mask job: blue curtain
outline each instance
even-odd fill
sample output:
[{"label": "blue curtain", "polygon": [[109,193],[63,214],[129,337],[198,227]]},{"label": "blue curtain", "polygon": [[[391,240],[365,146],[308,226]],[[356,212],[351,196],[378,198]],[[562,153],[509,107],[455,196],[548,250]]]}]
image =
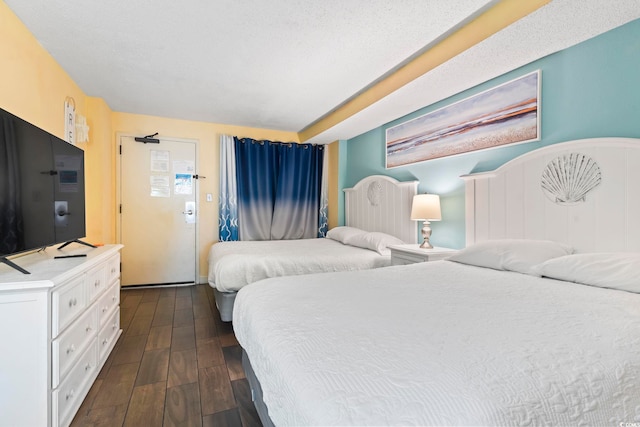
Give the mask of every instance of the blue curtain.
[{"label": "blue curtain", "polygon": [[323,160],[324,147],[308,144],[292,144],[234,138],[235,144],[238,204],[238,224],[240,240],[258,240],[297,239],[318,237],[319,233]]},{"label": "blue curtain", "polygon": [[321,184],[323,156],[323,147],[306,144],[277,144],[279,155],[279,169],[276,196],[273,211],[273,216],[271,228],[271,239],[293,239],[312,238],[318,236],[318,216],[320,204]]},{"label": "blue curtain", "polygon": [[219,218],[219,241],[234,241],[238,240],[238,218],[237,195],[236,169],[235,146],[234,140],[231,136],[225,135],[220,136],[220,173]]},{"label": "blue curtain", "polygon": [[326,146],[322,146],[323,157],[322,164],[322,178],[320,198],[320,202],[318,224],[318,237],[326,237],[328,230],[328,150]]},{"label": "blue curtain", "polygon": [[271,225],[273,217],[273,207],[275,203],[277,178],[278,178],[278,145],[263,141],[256,141],[249,138],[238,139],[234,136],[236,153],[236,166],[238,197],[239,240],[271,240]]}]

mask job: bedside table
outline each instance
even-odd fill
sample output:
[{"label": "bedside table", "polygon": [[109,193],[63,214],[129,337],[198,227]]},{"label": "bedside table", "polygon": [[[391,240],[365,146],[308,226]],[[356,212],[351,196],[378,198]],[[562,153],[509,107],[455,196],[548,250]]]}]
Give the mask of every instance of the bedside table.
[{"label": "bedside table", "polygon": [[457,250],[439,247],[435,247],[432,249],[423,249],[419,247],[419,244],[408,244],[404,245],[399,245],[389,246],[391,253],[391,265],[403,265],[415,263],[442,260],[456,253]]}]

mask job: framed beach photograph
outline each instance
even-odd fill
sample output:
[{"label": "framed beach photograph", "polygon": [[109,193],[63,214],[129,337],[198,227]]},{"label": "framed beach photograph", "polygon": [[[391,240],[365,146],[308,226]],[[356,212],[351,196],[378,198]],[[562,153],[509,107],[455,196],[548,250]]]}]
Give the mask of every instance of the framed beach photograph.
[{"label": "framed beach photograph", "polygon": [[386,168],[393,168],[439,158],[508,145],[540,140],[540,91],[541,71],[538,70],[447,106],[387,129],[386,134]]}]

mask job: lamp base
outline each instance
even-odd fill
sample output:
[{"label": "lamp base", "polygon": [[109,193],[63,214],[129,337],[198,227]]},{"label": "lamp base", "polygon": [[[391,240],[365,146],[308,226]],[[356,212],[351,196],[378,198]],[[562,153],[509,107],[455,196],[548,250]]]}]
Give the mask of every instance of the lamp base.
[{"label": "lamp base", "polygon": [[430,227],[430,222],[428,221],[424,221],[422,231],[422,233],[423,241],[419,248],[428,249],[432,249],[433,247],[429,241],[429,237],[430,238],[432,233],[432,229]]}]

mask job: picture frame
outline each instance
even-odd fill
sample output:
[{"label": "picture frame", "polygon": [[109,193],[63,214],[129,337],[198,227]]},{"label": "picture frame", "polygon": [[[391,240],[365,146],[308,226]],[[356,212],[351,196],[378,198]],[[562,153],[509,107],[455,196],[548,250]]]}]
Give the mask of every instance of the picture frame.
[{"label": "picture frame", "polygon": [[540,140],[541,134],[540,112],[541,70],[537,70],[449,105],[386,129],[385,148],[385,167],[389,169],[440,158],[464,154],[471,152]]}]

